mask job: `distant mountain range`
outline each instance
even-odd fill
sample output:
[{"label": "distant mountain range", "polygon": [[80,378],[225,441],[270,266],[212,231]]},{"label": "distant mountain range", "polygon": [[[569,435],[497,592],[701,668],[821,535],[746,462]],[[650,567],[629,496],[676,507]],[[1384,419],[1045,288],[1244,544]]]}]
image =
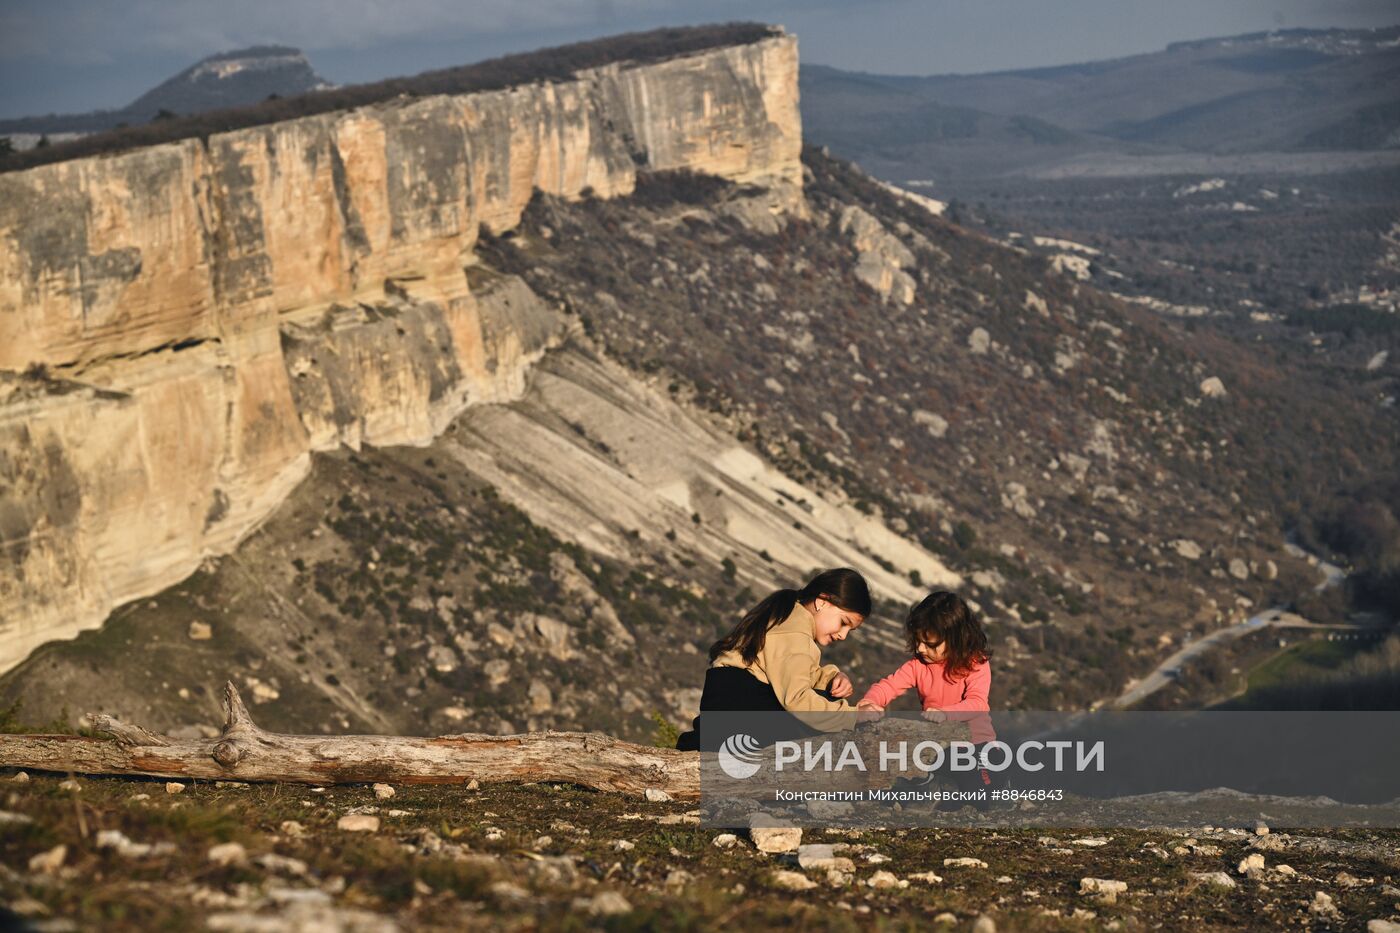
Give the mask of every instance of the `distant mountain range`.
[{"label": "distant mountain range", "polygon": [[0,121],[0,134],[79,134],[111,129],[119,126],[145,124],[163,114],[184,115],[257,103],[273,95],[285,97],[334,86],[314,71],[304,54],[298,49],[280,46],[261,46],[221,53],[207,57],[149,91],[122,109],[93,111],[80,114],[38,116]]},{"label": "distant mountain range", "polygon": [[1291,30],[1173,44],[1160,52],[1085,64],[971,75],[895,76],[846,72],[823,66],[803,66],[801,77],[802,111],[807,138],[827,145],[885,178],[919,178],[935,171],[948,178],[1027,173],[1083,155],[1216,154],[1400,148],[1400,26],[1379,30]]}]

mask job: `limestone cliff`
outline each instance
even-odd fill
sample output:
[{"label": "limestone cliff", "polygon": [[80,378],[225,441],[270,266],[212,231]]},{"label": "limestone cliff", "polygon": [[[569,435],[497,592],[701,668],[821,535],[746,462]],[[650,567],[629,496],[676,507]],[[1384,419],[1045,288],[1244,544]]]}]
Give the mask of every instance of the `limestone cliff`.
[{"label": "limestone cliff", "polygon": [[563,320],[515,279],[470,274],[478,230],[508,231],[537,189],[567,198],[629,194],[639,172],[688,168],[759,186],[772,212],[802,209],[796,40],[779,36],[638,67],[621,63],[578,73],[576,81],[408,100],[0,175],[0,670],[12,666],[37,644],[97,625],[116,604],[157,591],[190,573],[205,556],[229,550],[270,512],[307,472],[310,452],[339,445],[426,443],[464,406],[519,396],[528,367],[555,341]]}]

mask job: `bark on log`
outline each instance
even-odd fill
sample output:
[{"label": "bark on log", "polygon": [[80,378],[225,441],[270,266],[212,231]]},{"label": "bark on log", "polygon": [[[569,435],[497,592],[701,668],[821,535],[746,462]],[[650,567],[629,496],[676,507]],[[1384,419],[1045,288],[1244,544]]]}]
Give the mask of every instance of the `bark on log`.
[{"label": "bark on log", "polygon": [[437,784],[539,781],[573,783],[601,790],[640,794],[658,788],[681,800],[699,797],[699,755],[633,744],[598,733],[545,732],[506,736],[463,734],[429,738],[386,736],[304,736],[267,732],[255,724],[231,681],[224,688],[225,725],[216,739],[184,742],[168,739],[105,715],[93,715],[94,731],[112,736],[108,739],[65,735],[0,735],[0,766],[64,772],[260,782]]}]

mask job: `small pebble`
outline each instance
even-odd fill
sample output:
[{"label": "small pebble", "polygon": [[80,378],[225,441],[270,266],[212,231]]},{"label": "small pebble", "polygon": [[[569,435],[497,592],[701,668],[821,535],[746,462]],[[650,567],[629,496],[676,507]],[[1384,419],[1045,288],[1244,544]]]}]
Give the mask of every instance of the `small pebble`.
[{"label": "small pebble", "polygon": [[1265,860],[1263,855],[1259,853],[1251,853],[1239,863],[1237,870],[1240,874],[1247,874],[1252,870],[1263,870],[1265,867]]},{"label": "small pebble", "polygon": [[165,792],[169,795],[174,795],[182,793],[185,789],[186,785],[178,782],[167,782],[165,785]]},{"label": "small pebble", "polygon": [[56,873],[64,863],[67,853],[67,846],[60,844],[45,852],[34,856],[29,860],[28,865],[30,872],[48,874]]},{"label": "small pebble", "polygon": [[1225,872],[1220,871],[1212,872],[1192,872],[1191,877],[1204,884],[1223,889],[1232,889],[1237,887],[1235,880]]},{"label": "small pebble", "polygon": [[813,881],[805,875],[799,872],[789,870],[779,869],[772,872],[769,877],[770,884],[783,890],[804,891],[817,887],[817,883]]},{"label": "small pebble", "polygon": [[900,879],[892,873],[884,870],[880,870],[875,872],[865,883],[870,887],[878,889],[899,888],[903,888],[908,887],[908,882]]},{"label": "small pebble", "polygon": [[374,783],[372,789],[376,798],[382,800],[389,799],[395,796],[395,789],[389,785],[381,783]]},{"label": "small pebble", "polygon": [[340,818],[337,823],[337,828],[343,831],[354,832],[377,832],[380,827],[380,819],[376,816],[365,814],[350,814]]},{"label": "small pebble", "polygon": [[633,909],[630,903],[619,893],[612,891],[605,891],[599,893],[591,898],[576,898],[572,903],[573,910],[594,916],[612,916],[630,913]]},{"label": "small pebble", "polygon": [[1125,893],[1128,889],[1127,883],[1119,880],[1086,877],[1081,878],[1079,894],[1084,895],[1096,895],[1101,902],[1110,904],[1115,903],[1118,894]]},{"label": "small pebble", "polygon": [[212,846],[208,851],[207,857],[210,862],[223,866],[243,864],[247,859],[247,853],[244,847],[235,841]]}]

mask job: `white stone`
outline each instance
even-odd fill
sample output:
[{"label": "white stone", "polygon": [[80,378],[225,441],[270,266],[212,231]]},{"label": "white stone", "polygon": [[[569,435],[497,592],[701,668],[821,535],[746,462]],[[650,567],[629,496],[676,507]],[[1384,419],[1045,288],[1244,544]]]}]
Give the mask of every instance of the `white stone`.
[{"label": "white stone", "polygon": [[66,845],[60,844],[44,852],[31,857],[28,862],[29,871],[33,873],[51,874],[57,872],[65,861],[68,849]]},{"label": "white stone", "polygon": [[835,855],[833,844],[810,844],[798,846],[798,865],[805,870],[834,870],[842,872],[853,872],[855,867],[851,859]]},{"label": "white stone", "polygon": [[1095,896],[1104,903],[1115,903],[1118,895],[1127,891],[1128,887],[1127,883],[1122,881],[1089,877],[1081,878],[1079,893],[1083,895],[1091,895]]},{"label": "white stone", "polygon": [[922,409],[917,409],[911,414],[915,423],[926,428],[931,435],[936,438],[941,438],[945,436],[949,426],[947,420],[938,414]]},{"label": "white stone", "polygon": [[302,860],[273,853],[265,853],[254,858],[254,862],[266,870],[277,873],[296,876],[305,876],[309,870],[307,863]]},{"label": "white stone", "polygon": [[776,820],[765,814],[756,814],[751,818],[749,833],[751,840],[759,851],[772,854],[794,852],[799,848],[802,836],[802,828],[778,825]]},{"label": "white stone", "polygon": [[1225,872],[1220,871],[1212,872],[1191,872],[1190,876],[1200,882],[1215,887],[1230,889],[1237,887],[1235,880]]},{"label": "white stone", "polygon": [[1221,379],[1217,377],[1209,377],[1201,382],[1199,388],[1202,395],[1207,398],[1220,398],[1227,395],[1225,387]]},{"label": "white stone", "polygon": [[437,672],[448,673],[456,670],[459,665],[459,660],[457,654],[449,645],[434,645],[427,650],[427,660]]},{"label": "white stone", "polygon": [[188,637],[192,640],[210,640],[212,637],[212,627],[207,623],[199,621],[193,621],[189,624],[188,633]]},{"label": "white stone", "polygon": [[623,896],[614,891],[600,891],[592,898],[574,898],[574,910],[593,916],[616,916],[622,913],[631,913],[631,905]]},{"label": "white stone", "polygon": [[235,842],[229,842],[213,846],[207,852],[207,860],[219,866],[241,865],[247,861],[247,852],[242,844]]},{"label": "white stone", "polygon": [[875,872],[865,883],[869,887],[880,889],[897,888],[908,887],[908,882],[900,879],[892,873],[884,870],[880,870]]},{"label": "white stone", "polygon": [[527,697],[529,702],[528,711],[535,714],[547,712],[553,707],[554,702],[552,692],[549,687],[543,680],[537,678],[532,680],[527,691]]},{"label": "white stone", "polygon": [[1335,919],[1340,917],[1340,911],[1335,905],[1331,896],[1323,892],[1319,891],[1314,893],[1314,897],[1309,907],[1310,913],[1325,919]]},{"label": "white stone", "polygon": [[444,706],[438,710],[438,714],[444,718],[453,722],[460,722],[468,719],[471,715],[471,711],[464,707],[456,705]]},{"label": "white stone", "polygon": [[632,906],[622,894],[614,891],[603,891],[590,898],[577,898],[572,903],[573,908],[577,911],[594,916],[611,916],[629,913],[633,910]]},{"label": "white stone", "polygon": [[568,660],[574,657],[575,653],[571,645],[572,637],[572,628],[564,622],[542,615],[528,615],[527,619],[532,622],[532,626],[541,643],[552,656],[559,660]]},{"label": "white stone", "polygon": [[524,901],[530,899],[530,892],[523,887],[513,882],[503,880],[492,883],[488,889],[497,899],[504,901]]},{"label": "white stone", "polygon": [[1171,542],[1170,545],[1175,552],[1180,556],[1188,560],[1196,560],[1200,558],[1203,552],[1199,545],[1193,541],[1186,539],[1178,539]]},{"label": "white stone", "polygon": [[376,783],[372,785],[372,789],[376,798],[382,800],[393,798],[396,793],[395,789],[389,785],[381,783]]},{"label": "white stone", "polygon": [[1263,870],[1265,867],[1265,859],[1263,855],[1259,853],[1251,853],[1240,862],[1237,868],[1238,873],[1242,874],[1246,874],[1253,870]]},{"label": "white stone", "polygon": [[339,818],[337,828],[343,831],[352,832],[377,832],[380,827],[380,819],[376,816],[365,814],[350,814]]},{"label": "white stone", "polygon": [[817,883],[802,873],[783,869],[778,869],[771,872],[769,876],[769,881],[772,886],[785,890],[796,891],[804,891],[817,887]]},{"label": "white stone", "polygon": [[738,844],[738,837],[732,833],[721,833],[712,839],[712,845],[718,848],[725,849],[731,848]]},{"label": "white stone", "polygon": [[978,327],[971,332],[968,338],[968,346],[971,352],[982,356],[988,352],[990,345],[990,335],[984,328]]},{"label": "white stone", "polygon": [[1248,579],[1250,575],[1249,569],[1247,564],[1242,558],[1234,558],[1229,561],[1228,570],[1231,576],[1243,581]]},{"label": "white stone", "polygon": [[943,859],[943,867],[956,867],[987,868],[988,864],[984,861],[980,859],[969,857],[953,857]]},{"label": "white stone", "polygon": [[174,795],[182,793],[185,789],[186,785],[179,782],[167,782],[165,785],[165,792],[169,795]]},{"label": "white stone", "polygon": [[118,830],[104,830],[98,832],[95,838],[95,846],[100,849],[113,849],[120,857],[135,858],[153,855],[166,855],[176,851],[175,845],[168,842],[152,844],[134,842]]},{"label": "white stone", "polygon": [[651,802],[665,802],[673,800],[671,795],[663,790],[655,788],[647,788],[645,791],[645,798]]}]

